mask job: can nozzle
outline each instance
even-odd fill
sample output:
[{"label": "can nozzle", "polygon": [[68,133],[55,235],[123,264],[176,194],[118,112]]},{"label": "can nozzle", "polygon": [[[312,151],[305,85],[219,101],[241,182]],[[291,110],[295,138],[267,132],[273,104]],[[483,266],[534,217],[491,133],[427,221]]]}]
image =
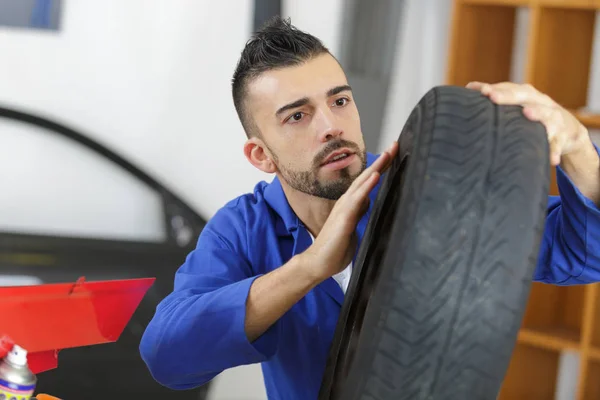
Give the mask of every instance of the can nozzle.
[{"label": "can nozzle", "polygon": [[12,349],[14,345],[14,341],[8,336],[7,335],[3,335],[0,339],[0,359],[6,357],[6,356]]},{"label": "can nozzle", "polygon": [[6,355],[6,360],[10,363],[17,366],[27,366],[27,351],[21,347],[15,344],[9,352],[7,356]]}]

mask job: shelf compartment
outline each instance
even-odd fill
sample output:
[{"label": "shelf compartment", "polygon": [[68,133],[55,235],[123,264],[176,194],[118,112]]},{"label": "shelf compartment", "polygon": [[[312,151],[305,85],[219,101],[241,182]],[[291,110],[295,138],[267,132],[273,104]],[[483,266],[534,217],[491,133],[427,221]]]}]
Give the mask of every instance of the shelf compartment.
[{"label": "shelf compartment", "polygon": [[462,3],[465,4],[474,5],[497,6],[529,6],[532,4],[532,0],[463,0]]},{"label": "shelf compartment", "polygon": [[573,350],[579,350],[580,348],[578,331],[562,328],[563,329],[558,328],[541,330],[523,328],[519,331],[518,338],[518,342],[524,344],[549,350],[561,351],[566,349]]},{"label": "shelf compartment", "polygon": [[598,3],[595,3],[596,0],[567,0],[569,1],[561,0],[537,0],[537,4],[541,6],[551,7],[559,9],[582,9],[591,10],[595,9],[599,7]]},{"label": "shelf compartment", "polygon": [[560,353],[556,351],[551,351],[530,346],[524,344],[518,343],[514,349],[508,369],[499,395],[498,400],[531,399],[553,399],[556,388],[557,373],[559,364]]},{"label": "shelf compartment", "polygon": [[591,353],[596,349],[600,350],[600,316],[597,315],[600,308],[600,284],[594,284],[586,285],[589,294],[588,307],[589,307],[587,319],[591,330],[588,335],[590,350]]},{"label": "shelf compartment", "polygon": [[600,362],[600,348],[596,347],[592,347],[588,349],[588,355],[591,360],[594,360]]},{"label": "shelf compartment", "polygon": [[541,7],[535,26],[535,35],[536,39],[531,60],[531,81],[532,85],[552,98],[565,107],[571,109],[577,109],[586,106],[589,79],[596,13],[595,9],[547,7]]},{"label": "shelf compartment", "polygon": [[453,20],[454,19],[448,72],[446,80],[449,84],[463,86],[472,81],[498,82],[509,80],[513,56],[513,42],[517,7],[504,5],[470,4],[460,2],[455,5]]},{"label": "shelf compartment", "polygon": [[566,343],[580,343],[585,295],[585,286],[561,286],[545,284],[538,282],[533,282],[522,325],[526,338],[536,339],[530,332],[541,333],[540,338],[550,338],[562,340]]},{"label": "shelf compartment", "polygon": [[588,359],[584,383],[583,381],[583,386],[580,390],[579,400],[595,400],[600,399],[600,361],[596,360]]}]

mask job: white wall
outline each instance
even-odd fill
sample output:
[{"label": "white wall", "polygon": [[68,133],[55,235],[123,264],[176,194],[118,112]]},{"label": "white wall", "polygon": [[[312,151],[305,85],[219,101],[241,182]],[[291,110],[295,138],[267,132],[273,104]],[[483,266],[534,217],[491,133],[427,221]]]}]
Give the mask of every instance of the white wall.
[{"label": "white wall", "polygon": [[343,16],[344,0],[282,0],[282,14],[291,18],[292,24],[304,31],[311,33],[320,39],[336,58],[340,55],[341,42],[344,29],[341,25]]},{"label": "white wall", "polygon": [[405,0],[406,5],[402,17],[395,58],[395,76],[392,80],[380,143],[380,150],[386,149],[392,142],[397,139],[411,111],[425,93],[434,86],[445,83],[446,59],[449,36],[451,5],[451,0]]},{"label": "white wall", "polygon": [[[0,103],[49,116],[81,130],[134,162],[170,187],[207,219],[226,201],[252,188],[257,181],[272,178],[249,166],[242,153],[244,135],[234,110],[230,93],[230,80],[238,57],[251,29],[253,1],[247,0],[235,3],[183,0],[150,3],[138,0],[124,2],[79,0],[65,5],[61,32],[55,33],[0,28],[0,50],[3,60],[0,64]],[[97,236],[152,239],[161,238],[157,199],[149,199],[149,193],[115,170],[109,176],[103,162],[93,163],[89,154],[74,152],[72,145],[37,133],[28,134],[22,126],[7,126],[3,123],[0,168],[15,170],[13,174],[0,176],[0,185],[12,188],[8,196],[0,196],[0,228]],[[294,24],[317,35],[337,54],[339,47],[340,0],[328,2],[315,14],[319,4],[286,0],[283,14],[291,16]],[[102,211],[89,216],[80,203]],[[41,210],[37,205],[41,195],[48,208]],[[29,200],[15,202],[16,197]]]},{"label": "white wall", "polygon": [[[223,203],[245,191],[251,190],[257,180],[268,178],[249,165],[243,156],[241,146],[245,138],[233,108],[230,92],[230,80],[238,57],[251,29],[253,1],[219,2],[191,0],[163,2],[109,0],[105,1],[80,0],[65,3],[62,29],[58,34],[6,29],[0,30],[0,102],[58,118],[88,133],[92,137],[116,150],[157,177],[182,196],[206,218],[210,217]],[[51,146],[44,154],[38,154],[37,163],[51,169],[60,164]],[[61,218],[77,220],[80,210],[76,209],[58,209]],[[39,196],[35,186],[27,186],[25,180],[19,190],[22,196]],[[14,134],[8,142],[4,137],[2,147],[10,148],[23,147]],[[2,167],[18,162],[22,153],[2,159]],[[87,178],[92,171],[82,168],[72,174]],[[0,210],[0,223],[7,217]],[[69,196],[80,195],[73,189]]]},{"label": "white wall", "polygon": [[[243,157],[242,146],[245,138],[231,102],[230,82],[239,54],[251,31],[253,1],[220,2],[193,0],[154,1],[78,0],[65,3],[61,32],[56,33],[0,28],[0,104],[23,109],[51,117],[82,131],[121,154],[166,184],[207,219],[227,201],[252,188],[258,180],[272,178],[251,167]],[[22,125],[0,121],[0,187],[8,188],[0,200],[0,229],[5,230],[160,240],[162,236],[158,199],[133,179],[86,151],[77,151],[72,143]],[[338,50],[341,0],[324,3],[307,1],[284,1],[284,11],[299,28],[316,33],[335,54]],[[215,380],[211,400],[256,400],[266,398],[259,365],[228,370]]]},{"label": "white wall", "polygon": [[[78,0],[65,3],[62,30],[57,33],[0,29],[0,103],[29,110],[58,119],[87,133],[93,138],[122,154],[164,182],[207,218],[229,199],[251,189],[259,179],[270,178],[254,170],[244,159],[241,146],[245,138],[231,102],[230,81],[237,59],[251,29],[252,1],[221,2],[190,0],[163,2],[104,0]],[[0,198],[0,229],[77,234],[84,236],[105,236],[153,240],[162,238],[158,200],[148,190],[113,167],[82,151],[73,151],[72,143],[11,123],[1,122],[0,130],[0,186],[6,190]],[[245,399],[257,400],[266,398],[259,367],[253,366],[229,371],[216,379],[211,400],[243,399],[231,390],[237,386],[245,388]],[[24,277],[14,285],[32,281]]]}]

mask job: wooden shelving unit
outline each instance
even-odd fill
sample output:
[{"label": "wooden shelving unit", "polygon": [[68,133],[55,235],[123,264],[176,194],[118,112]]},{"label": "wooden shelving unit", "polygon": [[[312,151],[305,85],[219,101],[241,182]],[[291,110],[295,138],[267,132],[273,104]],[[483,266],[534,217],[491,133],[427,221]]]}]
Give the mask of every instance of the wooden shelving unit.
[{"label": "wooden shelving unit", "polygon": [[[447,83],[464,86],[470,81],[502,82],[510,80],[513,60],[517,11],[519,7],[527,7],[529,11],[525,63],[522,67],[524,80],[546,93],[577,115],[581,122],[591,129],[600,129],[600,116],[583,112],[586,106],[596,14],[600,7],[600,0],[454,0]],[[600,400],[600,300],[598,284],[566,287],[534,283],[522,325],[499,400],[553,400],[555,396],[561,352],[569,350],[578,352],[579,360],[576,400]],[[554,171],[552,170],[551,194],[558,194]]]}]

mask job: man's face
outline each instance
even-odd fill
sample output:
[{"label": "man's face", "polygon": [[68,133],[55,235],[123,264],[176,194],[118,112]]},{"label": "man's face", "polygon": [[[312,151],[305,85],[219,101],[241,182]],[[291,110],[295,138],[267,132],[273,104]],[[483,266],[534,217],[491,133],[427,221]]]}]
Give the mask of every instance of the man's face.
[{"label": "man's face", "polygon": [[343,70],[331,55],[323,54],[300,65],[266,72],[249,84],[248,111],[260,133],[262,141],[267,147],[281,176],[292,188],[308,194],[333,200],[337,199],[345,192],[352,182],[366,168],[366,151],[361,130],[359,114]]}]

